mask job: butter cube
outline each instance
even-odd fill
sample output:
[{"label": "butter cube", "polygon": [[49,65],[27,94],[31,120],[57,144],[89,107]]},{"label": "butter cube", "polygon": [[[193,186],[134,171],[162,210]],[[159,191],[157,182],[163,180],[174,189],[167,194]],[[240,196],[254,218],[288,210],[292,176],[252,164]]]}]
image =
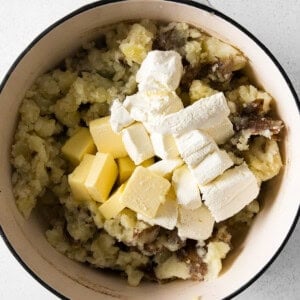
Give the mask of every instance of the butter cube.
[{"label": "butter cube", "polygon": [[[128,156],[126,157],[118,158],[117,161],[119,173],[118,180],[119,184],[120,184],[126,181],[131,175],[136,167],[136,166],[132,160]],[[150,158],[150,159],[144,161],[141,165],[142,166],[147,167],[153,164],[154,164],[154,158]]]},{"label": "butter cube", "polygon": [[120,134],[113,132],[110,123],[110,116],[94,120],[89,123],[89,129],[95,144],[99,152],[104,153],[109,153],[115,158],[124,157],[128,155],[122,141],[122,138]]},{"label": "butter cube", "polygon": [[171,187],[168,193],[166,194],[164,203],[160,205],[156,215],[154,218],[148,218],[141,214],[137,214],[137,218],[153,226],[154,225],[158,225],[169,230],[173,230],[175,227],[177,223],[178,213],[178,205],[176,200],[176,195],[173,188]]},{"label": "butter cube", "polygon": [[68,180],[71,190],[74,199],[81,201],[87,201],[91,200],[91,198],[87,189],[85,185],[84,184],[89,173],[94,160],[95,156],[90,154],[85,154],[82,160],[78,166],[76,167],[72,173],[68,175]]},{"label": "butter cube", "polygon": [[99,207],[99,210],[103,216],[107,219],[115,218],[125,207],[125,206],[121,200],[120,202],[120,199],[125,187],[125,184],[122,184],[112,196]]},{"label": "butter cube", "polygon": [[78,165],[82,159],[85,154],[93,154],[96,152],[96,148],[94,144],[93,140],[88,129],[89,128],[80,128],[74,135],[69,138],[61,149],[62,152],[66,159],[70,161],[73,165]]},{"label": "butter cube", "polygon": [[100,153],[98,152],[95,157],[90,169],[90,171],[87,177],[85,182],[85,186],[87,189],[90,195],[94,200],[99,202],[103,202],[107,199],[114,184],[116,180],[118,174],[118,170],[117,165],[114,160],[112,155],[108,153]]},{"label": "butter cube", "polygon": [[128,157],[119,158],[117,159],[118,171],[119,171],[118,182],[121,183],[125,182],[131,175],[136,167],[133,161],[127,156]]},{"label": "butter cube", "polygon": [[130,157],[134,162],[137,165],[141,164],[144,161],[154,156],[154,152],[150,138],[143,124],[139,123],[136,123],[122,130],[122,139],[125,147]]},{"label": "butter cube", "polygon": [[165,197],[170,187],[169,181],[162,177],[154,173],[143,167],[139,166],[134,170],[132,175],[129,179],[126,186],[121,198],[125,206],[131,209],[136,212],[144,215],[151,218],[154,218],[161,203],[165,201]]}]

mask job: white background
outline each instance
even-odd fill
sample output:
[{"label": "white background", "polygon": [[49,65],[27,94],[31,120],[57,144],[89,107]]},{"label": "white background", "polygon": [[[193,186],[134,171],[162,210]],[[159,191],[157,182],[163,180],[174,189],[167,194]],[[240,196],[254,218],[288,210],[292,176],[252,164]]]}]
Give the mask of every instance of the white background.
[{"label": "white background", "polygon": [[[229,0],[225,1],[217,0],[210,0],[211,5],[234,19],[244,26],[253,33],[267,46],[280,62],[290,77],[299,96],[300,93],[300,0]],[[58,1],[44,0],[0,0],[0,81],[10,66],[23,49],[43,30],[57,20],[73,10],[93,1],[85,0],[62,0]],[[285,248],[277,259],[267,271],[250,287],[235,299],[277,300],[285,299],[292,300],[300,299],[300,228],[299,223]],[[57,298],[45,289],[26,272],[11,254],[0,237],[0,300],[13,300],[17,299],[28,300],[53,300]]]}]

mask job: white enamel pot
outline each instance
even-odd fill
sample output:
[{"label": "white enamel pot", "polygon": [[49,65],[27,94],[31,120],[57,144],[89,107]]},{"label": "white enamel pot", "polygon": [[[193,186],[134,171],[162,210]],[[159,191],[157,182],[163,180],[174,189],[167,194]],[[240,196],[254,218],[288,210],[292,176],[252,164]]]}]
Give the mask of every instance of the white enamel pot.
[{"label": "white enamel pot", "polygon": [[[8,72],[0,87],[0,163],[1,167],[0,182],[0,216],[1,234],[13,254],[30,274],[52,292],[62,298],[78,300],[87,299],[161,299],[191,299],[201,295],[203,299],[219,299],[230,298],[242,291],[260,276],[278,255],[295,227],[299,214],[300,138],[299,100],[285,72],[270,52],[248,31],[231,19],[221,13],[210,8],[191,1],[169,1],[153,0],[111,1],[107,0],[94,3],[81,8],[60,20],[48,28],[31,43],[18,58]],[[263,208],[256,218],[243,243],[233,251],[232,258],[219,278],[210,282],[176,281],[162,285],[146,282],[135,288],[128,286],[125,280],[106,272],[93,269],[69,259],[59,253],[49,245],[44,236],[44,229],[34,214],[28,222],[21,216],[16,207],[12,191],[10,157],[11,146],[18,115],[18,108],[26,90],[38,75],[50,69],[80,46],[84,41],[96,38],[104,25],[110,24],[126,20],[140,19],[144,18],[167,21],[183,21],[203,29],[210,34],[218,37],[242,50],[249,59],[251,73],[260,86],[270,93],[276,100],[278,115],[285,123],[283,141],[281,149],[284,157],[284,167],[280,175],[268,183],[263,192]]]}]

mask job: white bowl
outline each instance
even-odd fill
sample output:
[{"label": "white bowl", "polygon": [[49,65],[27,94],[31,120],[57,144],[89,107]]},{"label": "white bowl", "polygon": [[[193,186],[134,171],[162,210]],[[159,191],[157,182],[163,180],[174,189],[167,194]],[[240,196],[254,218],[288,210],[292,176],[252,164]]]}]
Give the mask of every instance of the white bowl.
[{"label": "white bowl", "polygon": [[[107,0],[94,3],[81,8],[60,20],[40,34],[21,54],[8,72],[0,88],[0,143],[1,147],[0,160],[1,169],[0,180],[0,214],[1,234],[11,251],[28,272],[47,288],[62,298],[80,299],[110,299],[114,298],[131,299],[192,299],[197,296],[201,296],[205,299],[219,299],[234,296],[243,290],[261,275],[281,251],[292,232],[299,216],[298,180],[300,167],[300,142],[299,101],[288,77],[271,53],[249,32],[231,19],[219,12],[207,7],[191,1],[167,1],[153,0],[111,1]],[[250,63],[250,70],[258,83],[276,99],[278,114],[285,124],[285,131],[282,149],[285,165],[280,175],[268,183],[263,195],[264,206],[255,221],[241,246],[234,250],[232,261],[219,278],[211,282],[177,281],[162,285],[151,283],[144,283],[138,288],[129,287],[125,280],[102,271],[94,270],[82,264],[72,261],[59,253],[49,245],[44,236],[44,229],[35,215],[28,222],[21,216],[16,207],[12,191],[10,157],[11,145],[18,115],[18,108],[24,94],[36,77],[54,66],[80,46],[84,41],[93,39],[99,34],[102,26],[121,21],[144,18],[168,21],[183,21],[204,29],[208,33],[236,46],[246,54]]]}]

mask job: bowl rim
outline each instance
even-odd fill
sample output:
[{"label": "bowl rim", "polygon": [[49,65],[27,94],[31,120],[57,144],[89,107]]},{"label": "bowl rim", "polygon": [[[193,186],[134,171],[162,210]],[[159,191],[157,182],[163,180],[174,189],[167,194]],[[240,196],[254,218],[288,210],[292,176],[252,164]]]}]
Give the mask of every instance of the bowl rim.
[{"label": "bowl rim", "polygon": [[[282,66],[269,49],[247,29],[239,23],[230,17],[214,8],[201,3],[196,2],[193,0],[158,0],[160,1],[180,3],[194,7],[216,15],[237,28],[255,42],[265,53],[272,61],[278,69],[289,88],[292,94],[298,108],[298,112],[300,113],[300,100],[291,81]],[[69,19],[91,9],[113,3],[123,2],[123,0],[99,0],[88,4],[84,5],[59,19],[45,29],[35,38],[28,45],[18,56],[6,73],[0,83],[0,95],[11,75],[19,63],[28,52],[46,35],[55,28]],[[300,203],[295,217],[287,235],[275,253],[256,275],[249,279],[249,281],[223,299],[224,300],[231,299],[243,292],[257,280],[272,264],[283,250],[296,227],[298,221],[300,216]],[[0,223],[0,235],[13,256],[31,276],[45,288],[59,298],[68,300],[68,298],[49,285],[36,274],[22,259],[10,243]]]}]

